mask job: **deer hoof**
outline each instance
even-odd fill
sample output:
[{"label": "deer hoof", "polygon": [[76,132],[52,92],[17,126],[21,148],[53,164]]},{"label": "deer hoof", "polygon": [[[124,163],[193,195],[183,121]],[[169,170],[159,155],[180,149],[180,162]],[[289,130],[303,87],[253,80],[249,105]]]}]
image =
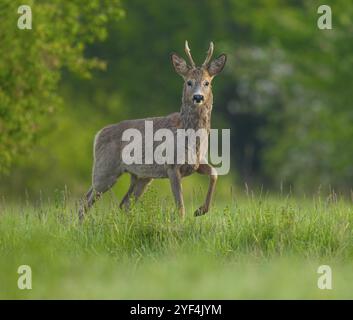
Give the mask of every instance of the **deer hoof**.
[{"label": "deer hoof", "polygon": [[204,215],[206,213],[207,213],[208,210],[207,209],[205,206],[202,206],[194,212],[194,216],[196,216],[194,217]]},{"label": "deer hoof", "polygon": [[183,219],[184,221],[185,215],[185,208],[179,208],[178,213],[179,211],[179,215],[182,221]]},{"label": "deer hoof", "polygon": [[83,222],[85,214],[85,210],[81,208],[78,213],[79,221],[81,223]]}]

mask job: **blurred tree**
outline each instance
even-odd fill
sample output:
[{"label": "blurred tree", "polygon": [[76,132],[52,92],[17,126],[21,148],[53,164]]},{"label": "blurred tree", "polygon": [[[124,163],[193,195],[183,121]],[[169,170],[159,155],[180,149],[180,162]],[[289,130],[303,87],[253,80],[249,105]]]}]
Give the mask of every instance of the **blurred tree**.
[{"label": "blurred tree", "polygon": [[[280,103],[268,107],[266,112],[267,122],[265,127],[259,131],[261,138],[267,145],[262,157],[263,169],[261,175],[271,177],[272,182],[293,184],[299,190],[315,189],[322,185],[346,190],[351,188],[353,179],[353,128],[351,124],[353,119],[353,112],[351,96],[353,79],[352,69],[353,61],[351,55],[352,45],[350,39],[353,28],[353,3],[347,0],[339,0],[332,4],[333,30],[320,30],[317,26],[317,20],[320,15],[316,12],[321,3],[320,1],[290,2],[279,1],[270,5],[265,1],[259,1],[257,5],[250,8],[244,8],[242,14],[248,18],[258,43],[263,39],[269,39],[269,44],[280,49],[286,62],[286,74],[282,75],[276,86],[280,96]],[[273,72],[269,74],[268,81],[281,71],[278,56],[274,55],[272,65],[277,65]]]},{"label": "blurred tree", "polygon": [[11,164],[16,156],[31,148],[35,139],[43,124],[53,113],[59,101],[57,91],[61,70],[65,68],[84,77],[88,77],[92,68],[103,68],[105,64],[94,58],[86,59],[83,54],[86,45],[92,43],[96,40],[103,40],[106,36],[106,25],[112,19],[119,19],[123,14],[119,0],[94,0],[89,2],[81,0],[27,1],[27,5],[31,6],[33,17],[33,30],[20,30],[17,26],[17,20],[20,16],[17,12],[18,7],[23,3],[19,1],[9,0],[2,0],[0,6],[1,17],[0,22],[0,50],[1,54],[0,65],[0,172],[4,172]]}]

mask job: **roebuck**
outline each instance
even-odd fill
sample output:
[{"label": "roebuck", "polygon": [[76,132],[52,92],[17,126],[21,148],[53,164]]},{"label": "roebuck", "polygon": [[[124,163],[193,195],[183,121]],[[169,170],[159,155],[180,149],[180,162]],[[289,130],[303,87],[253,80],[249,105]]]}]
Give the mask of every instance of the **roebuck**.
[{"label": "roebuck", "polygon": [[[130,129],[138,129],[144,138],[145,123],[150,120],[153,124],[153,129],[169,129],[176,138],[178,129],[195,130],[204,129],[207,134],[200,138],[207,141],[210,128],[213,99],[211,83],[215,75],[221,72],[226,62],[226,55],[223,54],[211,61],[213,53],[213,43],[211,42],[208,51],[207,56],[201,67],[196,67],[186,40],[185,45],[185,51],[190,61],[190,66],[185,60],[174,53],[171,56],[172,63],[176,72],[183,77],[184,83],[181,109],[179,113],[174,113],[167,116],[125,121],[105,127],[96,134],[94,145],[94,159],[92,185],[86,196],[79,211],[79,216],[81,220],[87,211],[100,196],[114,185],[118,177],[125,172],[131,173],[131,184],[120,205],[121,208],[128,208],[132,196],[137,200],[143,193],[150,182],[155,178],[169,178],[171,187],[180,216],[184,218],[185,212],[182,191],[181,178],[196,172],[210,177],[208,192],[204,203],[195,213],[195,217],[208,212],[217,179],[217,171],[205,161],[201,161],[208,152],[200,147],[204,141],[198,140],[193,151],[196,156],[194,162],[174,163],[157,164],[154,160],[153,164],[134,164],[126,164],[123,160],[122,152],[127,143],[122,137],[125,130]],[[153,148],[157,147],[158,143],[154,143]],[[176,150],[177,145],[173,145]],[[183,152],[187,152],[186,147]],[[145,151],[142,156],[145,157]]]}]

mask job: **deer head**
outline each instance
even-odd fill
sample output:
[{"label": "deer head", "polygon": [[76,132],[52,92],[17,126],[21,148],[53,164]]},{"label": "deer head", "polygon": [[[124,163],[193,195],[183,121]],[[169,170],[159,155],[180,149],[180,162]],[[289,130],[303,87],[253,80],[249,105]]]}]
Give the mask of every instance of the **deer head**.
[{"label": "deer head", "polygon": [[190,64],[188,65],[185,60],[175,53],[171,54],[172,63],[176,72],[183,77],[184,81],[183,100],[183,104],[186,104],[190,106],[201,106],[204,104],[212,103],[212,91],[211,84],[214,77],[215,76],[222,71],[226,62],[226,55],[222,54],[214,60],[211,60],[214,48],[213,42],[210,43],[206,58],[201,67],[197,67],[191,55],[190,49],[186,40],[185,42],[185,52],[189,60]]}]

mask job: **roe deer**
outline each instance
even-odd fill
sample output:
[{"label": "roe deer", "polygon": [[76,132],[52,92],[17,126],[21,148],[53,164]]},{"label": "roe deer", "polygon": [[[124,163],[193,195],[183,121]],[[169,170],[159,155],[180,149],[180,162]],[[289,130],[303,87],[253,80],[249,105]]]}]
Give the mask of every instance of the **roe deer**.
[{"label": "roe deer", "polygon": [[213,100],[211,85],[213,77],[221,72],[226,62],[226,55],[222,54],[217,58],[211,61],[214,47],[211,41],[204,64],[200,67],[196,67],[186,40],[185,45],[185,51],[190,61],[190,65],[175,53],[171,54],[172,63],[176,72],[183,77],[184,83],[181,109],[179,113],[174,113],[167,116],[125,121],[105,127],[97,133],[94,143],[94,160],[92,180],[92,184],[79,211],[81,221],[87,211],[101,195],[112,187],[120,175],[127,171],[131,176],[131,184],[120,204],[120,208],[128,208],[132,196],[137,200],[143,193],[150,182],[155,178],[169,178],[176,205],[182,219],[185,214],[181,182],[181,178],[196,172],[210,177],[208,191],[204,204],[195,212],[195,216],[203,215],[208,212],[214,191],[217,178],[217,170],[207,163],[200,163],[200,159],[205,156],[205,152],[200,152],[200,141],[196,146],[197,159],[195,163],[191,163],[158,164],[154,162],[150,164],[126,164],[122,159],[122,151],[127,142],[122,139],[124,131],[131,128],[139,130],[144,138],[145,121],[151,121],[156,129],[164,128],[172,131],[175,137],[178,129],[206,130],[206,141],[210,130],[210,125]]}]

